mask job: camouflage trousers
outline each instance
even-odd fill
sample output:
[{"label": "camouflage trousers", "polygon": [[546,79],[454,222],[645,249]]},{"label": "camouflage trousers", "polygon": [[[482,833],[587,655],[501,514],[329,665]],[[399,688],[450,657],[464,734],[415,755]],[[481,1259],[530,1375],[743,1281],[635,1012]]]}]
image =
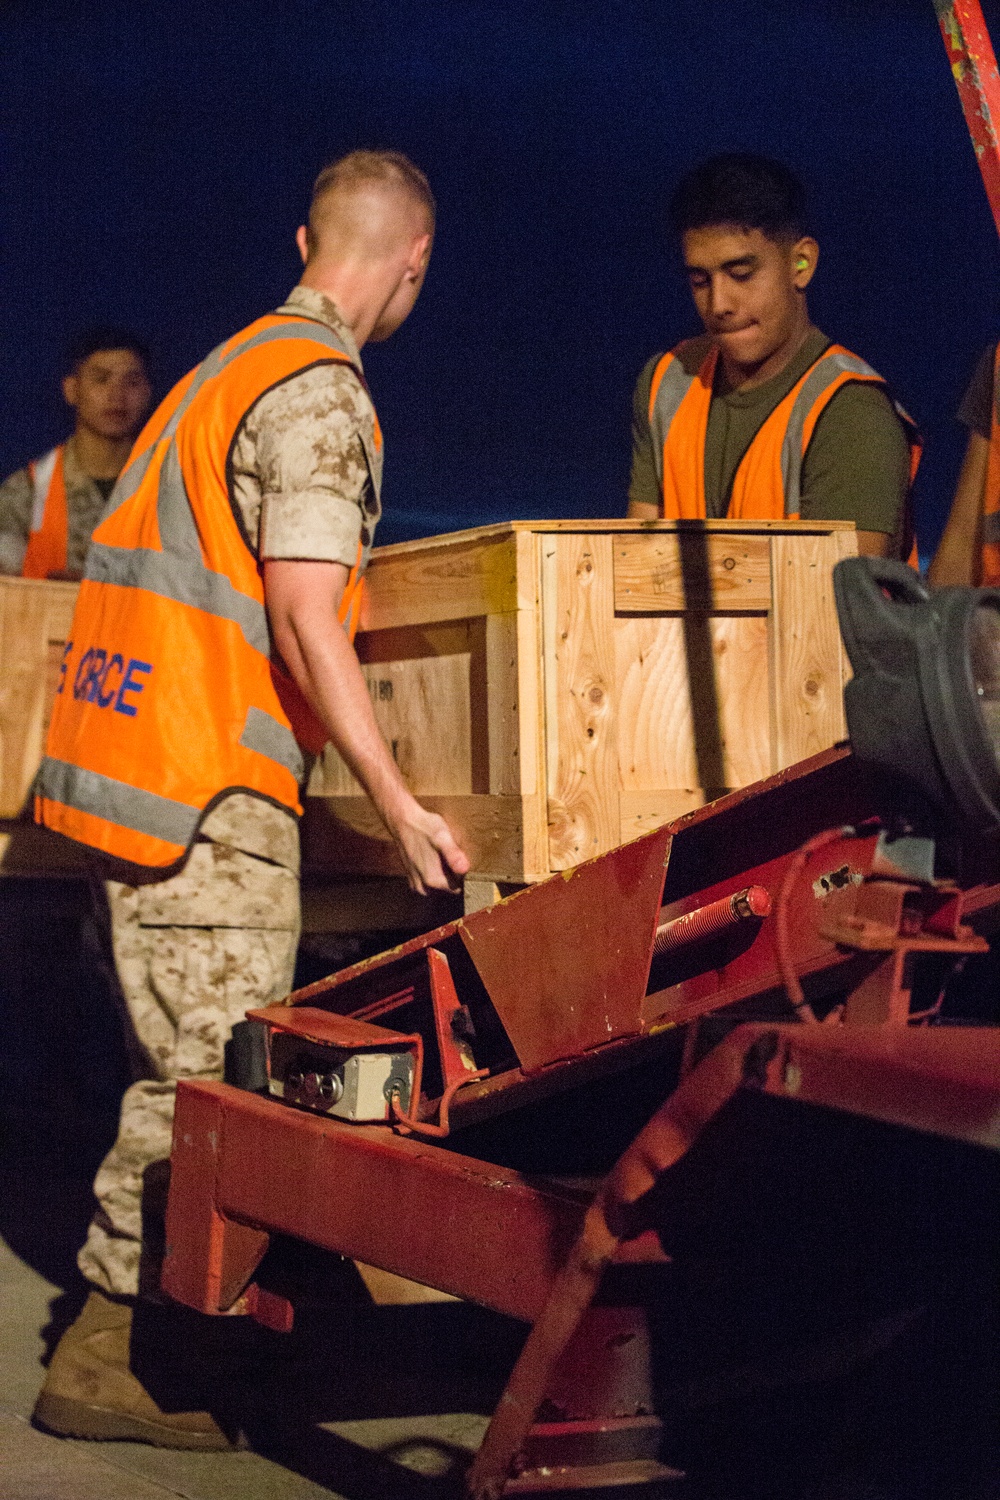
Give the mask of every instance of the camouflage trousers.
[{"label": "camouflage trousers", "polygon": [[278,1002],[291,990],[300,923],[299,879],[290,869],[220,843],[199,840],[180,874],[161,882],[136,888],[115,882],[104,882],[115,965],[128,1021],[136,1080],[123,1097],[118,1136],[96,1175],[94,1190],[98,1206],[77,1262],[86,1279],[110,1294],[157,1296],[163,1248],[163,1227],[176,1080],[221,1078],[224,1048],[232,1027],[250,1009]]}]

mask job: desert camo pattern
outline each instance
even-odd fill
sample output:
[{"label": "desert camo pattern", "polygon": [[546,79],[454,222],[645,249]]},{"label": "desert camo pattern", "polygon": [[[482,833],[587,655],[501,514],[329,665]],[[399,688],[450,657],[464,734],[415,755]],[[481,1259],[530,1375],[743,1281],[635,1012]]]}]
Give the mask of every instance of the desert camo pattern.
[{"label": "desert camo pattern", "polygon": [[[300,924],[298,878],[294,870],[219,842],[196,842],[184,869],[171,879],[141,887],[105,882],[115,962],[123,999],[133,1029],[137,1078],[124,1095],[118,1137],[97,1173],[94,1186],[98,1207],[78,1259],[84,1278],[111,1295],[157,1297],[163,1249],[163,1225],[176,1080],[220,1078],[230,1029],[250,1009],[280,1002],[291,991]],[[284,820],[297,842],[297,826],[287,815]]]},{"label": "desert camo pattern", "polygon": [[[263,396],[247,414],[234,445],[232,465],[233,494],[247,539],[259,558],[335,561],[354,567],[360,539],[365,567],[380,512],[381,450],[376,448],[374,406],[355,370],[342,362],[315,365],[285,381]],[[296,287],[278,312],[305,314],[332,327],[359,370],[362,363],[352,334],[331,300],[311,288]]]},{"label": "desert camo pattern", "polygon": [[[64,467],[67,507],[67,569],[82,574],[92,534],[104,511],[105,499],[96,482],[80,468],[72,437],[65,442]],[[28,468],[24,467],[11,474],[0,486],[0,573],[15,575],[20,573],[28,543],[34,502],[34,490]]]}]

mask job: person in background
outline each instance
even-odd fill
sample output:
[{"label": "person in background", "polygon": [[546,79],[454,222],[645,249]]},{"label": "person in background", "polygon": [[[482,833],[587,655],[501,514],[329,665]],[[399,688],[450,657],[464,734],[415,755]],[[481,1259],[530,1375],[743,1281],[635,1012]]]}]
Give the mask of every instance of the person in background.
[{"label": "person in background", "polygon": [[816,269],[820,248],[808,231],[804,186],[786,166],[763,157],[731,153],[705,161],[680,182],[669,209],[703,334],[651,359],[640,374],[634,395],[633,454],[628,513],[633,519],[692,518],[847,520],[855,522],[860,553],[908,557],[912,543],[908,498],[921,448],[916,428],[873,368],[811,324],[806,293]]},{"label": "person in background", "polygon": [[61,389],[75,416],[74,432],[67,440],[12,474],[0,486],[0,573],[34,578],[82,579],[90,538],[150,408],[152,396],[148,350],[130,334],[117,328],[95,328],[80,335],[72,343]]},{"label": "person in background", "polygon": [[950,512],[927,576],[934,587],[949,585],[994,586],[1000,583],[1000,420],[997,413],[998,345],[992,345],[983,352],[957,412],[958,419],[968,430],[966,450]]}]

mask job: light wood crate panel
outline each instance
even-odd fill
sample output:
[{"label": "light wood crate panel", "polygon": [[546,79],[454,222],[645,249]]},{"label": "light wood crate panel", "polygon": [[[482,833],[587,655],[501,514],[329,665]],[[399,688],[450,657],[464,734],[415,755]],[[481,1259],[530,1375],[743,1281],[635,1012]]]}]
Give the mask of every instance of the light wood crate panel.
[{"label": "light wood crate panel", "polygon": [[23,809],[43,754],[46,735],[77,592],[76,584],[0,577],[0,818],[13,818]]},{"label": "light wood crate panel", "polygon": [[[425,803],[448,818],[482,880],[517,883],[544,877],[684,813],[720,792],[755,780],[831,745],[845,734],[841,695],[847,667],[836,623],[831,576],[834,561],[855,551],[854,531],[845,525],[587,522],[504,524],[375,551],[358,649],[377,717],[408,782]],[[73,584],[0,578],[0,819],[22,812],[40,759],[77,590]],[[329,747],[313,773],[304,826],[306,866],[315,877],[399,874],[394,848],[366,798],[336,753]],[[33,844],[18,855],[18,869],[43,869],[49,855]]]},{"label": "light wood crate panel", "polygon": [[[833,601],[832,568],[857,547],[848,524],[569,522],[514,523],[375,550],[358,647],[377,718],[414,793],[449,819],[479,876],[507,883],[541,879],[829,746],[845,736],[841,691],[848,672]],[[386,833],[338,756],[329,747],[311,780],[304,833],[307,867],[333,873],[397,873],[400,867]]]}]

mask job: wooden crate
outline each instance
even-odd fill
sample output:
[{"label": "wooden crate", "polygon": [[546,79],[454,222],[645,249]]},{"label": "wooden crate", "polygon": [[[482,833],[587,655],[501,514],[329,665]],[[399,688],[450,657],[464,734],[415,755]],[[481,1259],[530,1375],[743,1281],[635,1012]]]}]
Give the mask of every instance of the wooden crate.
[{"label": "wooden crate", "polygon": [[48,724],[77,593],[77,584],[0,577],[0,818],[9,819],[21,812],[42,756]]},{"label": "wooden crate", "polygon": [[0,577],[0,875],[77,875],[84,863],[73,845],[30,823],[28,802],[31,785],[42,756],[50,714],[77,593],[77,584]]},{"label": "wooden crate", "polygon": [[[841,691],[847,668],[835,616],[830,573],[836,560],[855,551],[854,529],[846,523],[564,522],[509,523],[375,550],[357,645],[379,722],[413,791],[451,821],[482,880],[519,885],[568,868],[736,787],[747,784],[827,747],[845,735]],[[24,807],[41,755],[77,586],[0,577],[0,820],[13,820]],[[371,806],[334,750],[328,748],[312,775],[303,829],[306,872],[313,881],[364,875],[400,875],[396,853]],[[0,828],[0,872],[66,874],[71,846],[9,821]]]},{"label": "wooden crate", "polygon": [[[842,688],[848,669],[836,619],[831,576],[834,562],[857,551],[850,523],[619,522],[514,522],[375,550],[357,646],[379,721],[411,789],[452,823],[480,878],[497,883],[528,883],[573,866],[721,794],[777,771],[844,738]],[[307,870],[339,875],[399,873],[400,866],[378,818],[336,752],[329,746],[311,778],[304,829]]]}]

